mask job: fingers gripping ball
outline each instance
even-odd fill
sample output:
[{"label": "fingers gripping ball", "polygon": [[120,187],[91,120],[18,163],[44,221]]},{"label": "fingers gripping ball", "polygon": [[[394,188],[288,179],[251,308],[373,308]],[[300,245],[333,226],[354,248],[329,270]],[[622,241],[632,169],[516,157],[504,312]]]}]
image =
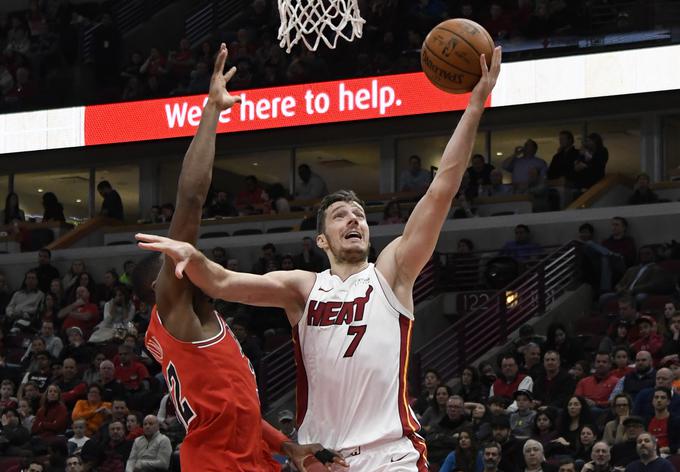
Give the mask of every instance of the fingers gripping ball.
[{"label": "fingers gripping ball", "polygon": [[309,456],[304,459],[303,464],[307,472],[328,472],[328,467],[321,462],[314,456]]},{"label": "fingers gripping ball", "polygon": [[443,22],[432,29],[425,39],[421,51],[421,64],[423,71],[431,82],[441,90],[451,93],[466,93],[472,90],[481,77],[480,56],[485,53],[486,64],[490,67],[494,47],[494,43],[487,31],[477,23],[466,19],[451,19]]}]

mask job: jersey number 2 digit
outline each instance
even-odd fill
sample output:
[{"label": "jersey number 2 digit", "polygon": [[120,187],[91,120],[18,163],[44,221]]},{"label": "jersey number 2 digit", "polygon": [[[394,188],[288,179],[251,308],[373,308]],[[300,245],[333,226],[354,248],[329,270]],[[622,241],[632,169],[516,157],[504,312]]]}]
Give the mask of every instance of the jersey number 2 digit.
[{"label": "jersey number 2 digit", "polygon": [[174,403],[180,418],[185,427],[188,428],[190,422],[197,416],[191,407],[186,398],[182,396],[181,383],[174,364],[171,362],[167,366],[166,371],[170,392],[173,397]]},{"label": "jersey number 2 digit", "polygon": [[366,325],[361,325],[357,326],[348,326],[348,336],[354,336],[354,338],[351,342],[348,348],[343,357],[345,358],[352,357],[363,337],[365,333],[366,329]]}]

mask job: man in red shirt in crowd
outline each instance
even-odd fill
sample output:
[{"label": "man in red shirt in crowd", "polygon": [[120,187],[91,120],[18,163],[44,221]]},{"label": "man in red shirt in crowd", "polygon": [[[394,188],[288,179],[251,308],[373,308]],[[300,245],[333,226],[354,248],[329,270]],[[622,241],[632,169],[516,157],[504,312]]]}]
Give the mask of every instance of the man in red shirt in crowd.
[{"label": "man in red shirt in crowd", "polygon": [[88,338],[92,330],[99,322],[99,311],[98,306],[90,301],[91,294],[86,286],[81,286],[76,289],[76,299],[73,304],[68,305],[59,311],[57,317],[62,320],[62,330],[65,334],[71,326],[80,328],[85,338]]},{"label": "man in red shirt in crowd", "polygon": [[595,415],[599,413],[603,410],[609,408],[609,398],[612,391],[618,382],[619,378],[611,373],[611,358],[609,352],[598,352],[595,357],[595,371],[593,375],[583,378],[578,383],[574,395],[583,396],[594,411]]},{"label": "man in red shirt in crowd", "polygon": [[[513,354],[505,354],[501,360],[501,368],[502,374],[495,380],[490,389],[489,397],[498,396],[509,398],[514,398],[514,393],[518,390],[526,390],[530,392],[533,390],[533,379],[528,375],[519,372],[519,368],[516,360]],[[514,402],[506,409],[511,413],[517,410],[516,402]]]},{"label": "man in red shirt in crowd", "polygon": [[656,322],[650,315],[645,315],[638,318],[635,322],[638,328],[639,334],[637,341],[631,343],[631,347],[635,352],[644,351],[648,351],[657,363],[660,358],[660,353],[664,343],[663,336],[656,332]]},{"label": "man in red shirt in crowd", "polygon": [[669,389],[665,387],[656,387],[654,391],[653,400],[653,405],[655,414],[649,422],[647,431],[657,439],[659,450],[661,454],[669,454],[676,453],[679,446],[680,432],[680,418],[671,416],[669,408],[671,397],[671,393]]},{"label": "man in red shirt in crowd", "polygon": [[72,410],[77,400],[84,399],[86,398],[87,386],[81,379],[78,370],[76,361],[72,358],[64,358],[62,365],[62,379],[57,384],[61,390],[61,399],[71,411]]},{"label": "man in red shirt in crowd", "polygon": [[146,389],[143,382],[148,379],[150,375],[146,367],[140,362],[136,360],[133,351],[128,345],[121,345],[118,349],[120,363],[116,366],[115,377],[125,388],[129,392],[137,392],[142,388]]},{"label": "man in red shirt in crowd", "polygon": [[256,209],[255,207],[264,203],[262,196],[263,189],[259,184],[257,179],[254,175],[250,175],[245,178],[245,189],[237,194],[235,202],[235,205],[240,214],[250,214],[254,213]]}]

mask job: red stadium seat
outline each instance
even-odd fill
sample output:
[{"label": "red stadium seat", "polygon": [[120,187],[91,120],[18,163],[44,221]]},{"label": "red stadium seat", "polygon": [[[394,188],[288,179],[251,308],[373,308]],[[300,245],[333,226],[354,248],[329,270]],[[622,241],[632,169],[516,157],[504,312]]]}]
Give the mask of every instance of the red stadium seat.
[{"label": "red stadium seat", "polygon": [[670,273],[677,276],[680,275],[680,260],[664,260],[657,263],[661,268]]}]

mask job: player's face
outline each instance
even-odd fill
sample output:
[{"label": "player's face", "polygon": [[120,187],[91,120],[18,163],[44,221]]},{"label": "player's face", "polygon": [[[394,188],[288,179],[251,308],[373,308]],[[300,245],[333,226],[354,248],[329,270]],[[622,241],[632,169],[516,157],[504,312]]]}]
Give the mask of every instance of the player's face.
[{"label": "player's face", "polygon": [[364,211],[359,205],[353,202],[340,201],[331,205],[325,212],[325,231],[317,237],[317,244],[325,251],[330,251],[337,262],[344,263],[357,263],[367,260],[369,248],[369,230]]}]

